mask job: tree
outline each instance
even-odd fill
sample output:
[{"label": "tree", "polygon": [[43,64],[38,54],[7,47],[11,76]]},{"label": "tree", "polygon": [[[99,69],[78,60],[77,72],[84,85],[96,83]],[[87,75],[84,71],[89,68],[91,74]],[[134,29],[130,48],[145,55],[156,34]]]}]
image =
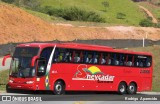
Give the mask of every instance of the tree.
[{"label": "tree", "polygon": [[23,4],[24,6],[33,10],[35,10],[39,9],[40,5],[40,0],[23,0]]},{"label": "tree", "polygon": [[0,0],[3,2],[9,3],[13,3],[15,1],[13,0]]},{"label": "tree", "polygon": [[108,1],[104,1],[103,3],[102,1],[102,4],[105,8],[104,12],[105,11],[106,13],[108,6],[109,8],[109,2]]}]

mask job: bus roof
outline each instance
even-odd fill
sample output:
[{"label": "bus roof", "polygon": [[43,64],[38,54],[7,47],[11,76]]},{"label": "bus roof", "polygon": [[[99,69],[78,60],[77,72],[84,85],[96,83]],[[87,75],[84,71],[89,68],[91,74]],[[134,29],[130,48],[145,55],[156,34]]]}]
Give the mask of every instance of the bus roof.
[{"label": "bus roof", "polygon": [[57,47],[70,48],[74,49],[89,50],[99,51],[110,52],[114,52],[118,53],[131,54],[147,55],[151,55],[151,53],[147,52],[137,52],[129,50],[115,49],[111,47],[98,45],[83,44],[79,43],[28,43],[24,44],[21,44],[16,47],[38,47],[42,48],[49,47],[54,47],[56,45]]}]

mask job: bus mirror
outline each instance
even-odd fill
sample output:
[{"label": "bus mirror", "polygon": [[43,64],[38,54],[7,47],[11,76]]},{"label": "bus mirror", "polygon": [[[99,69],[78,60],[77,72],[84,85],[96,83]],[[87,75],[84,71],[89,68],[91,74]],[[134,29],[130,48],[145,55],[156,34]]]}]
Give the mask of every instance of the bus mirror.
[{"label": "bus mirror", "polygon": [[2,61],[2,66],[5,66],[6,59],[11,57],[11,55],[5,55]]},{"label": "bus mirror", "polygon": [[34,67],[35,66],[35,62],[38,57],[39,56],[34,56],[32,59],[31,63],[31,67]]},{"label": "bus mirror", "polygon": [[45,69],[45,66],[42,66],[38,67],[38,73],[44,73]]}]

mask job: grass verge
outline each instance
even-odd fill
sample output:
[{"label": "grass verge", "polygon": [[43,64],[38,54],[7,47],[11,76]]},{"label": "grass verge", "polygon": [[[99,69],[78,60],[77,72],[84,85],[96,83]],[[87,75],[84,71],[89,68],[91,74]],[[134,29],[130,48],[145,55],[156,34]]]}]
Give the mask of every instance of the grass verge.
[{"label": "grass verge", "polygon": [[0,91],[5,91],[6,87],[6,85],[8,82],[9,70],[2,70],[4,71],[0,71]]}]

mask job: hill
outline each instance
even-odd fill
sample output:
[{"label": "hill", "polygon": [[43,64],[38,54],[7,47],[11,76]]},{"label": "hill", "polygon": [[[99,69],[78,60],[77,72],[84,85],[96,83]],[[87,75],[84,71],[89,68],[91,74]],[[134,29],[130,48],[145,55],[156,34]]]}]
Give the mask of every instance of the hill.
[{"label": "hill", "polygon": [[11,42],[30,41],[28,40],[33,41],[41,39],[46,40],[48,39],[48,36],[52,38],[53,39],[55,39],[53,35],[52,37],[50,34],[55,31],[54,30],[53,26],[50,25],[39,18],[36,17],[12,5],[8,5],[6,4],[0,3],[0,33],[1,41],[0,43],[6,43],[6,41]]},{"label": "hill", "polygon": [[46,22],[41,19],[30,14],[23,10],[12,5],[4,4],[5,3],[0,3],[0,37],[1,39],[0,44],[14,43],[21,42],[42,41],[50,41],[54,40],[67,41],[71,41],[77,39],[83,40],[100,39],[104,39],[102,40],[109,39],[141,39],[147,35],[147,39],[155,40],[159,40],[160,38],[160,29],[156,28],[135,27],[120,26],[100,27],[93,27],[79,26],[75,26],[68,24],[69,25],[61,24],[55,24]]},{"label": "hill", "polygon": [[[80,8],[81,9],[85,9],[87,11],[94,11],[99,14],[103,17],[105,18],[107,24],[114,25],[127,25],[138,26],[141,20],[147,18],[145,17],[145,13],[143,13],[135,3],[130,0],[96,0],[40,0],[41,2],[41,7],[52,6],[50,7],[59,8],[67,8],[75,6]],[[102,5],[105,2],[107,2],[107,4],[106,6]]]},{"label": "hill", "polygon": [[151,4],[150,2],[142,2],[138,3],[138,4],[143,6],[149,10],[149,11],[153,13],[153,14],[156,18],[158,21],[159,23],[160,21],[160,4],[159,6],[152,3],[156,2],[156,0],[152,0]]}]

